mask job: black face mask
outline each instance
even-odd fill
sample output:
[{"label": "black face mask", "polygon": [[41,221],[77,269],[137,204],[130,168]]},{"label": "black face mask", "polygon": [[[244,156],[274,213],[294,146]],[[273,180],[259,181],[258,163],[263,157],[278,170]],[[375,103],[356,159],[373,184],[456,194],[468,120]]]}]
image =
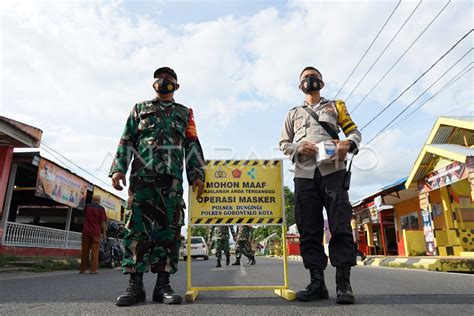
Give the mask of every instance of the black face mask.
[{"label": "black face mask", "polygon": [[300,82],[301,89],[303,92],[307,94],[313,92],[321,90],[322,86],[322,80],[316,77],[307,77]]},{"label": "black face mask", "polygon": [[[154,87],[156,92],[160,94],[168,94],[174,92],[176,89],[176,84],[173,82],[167,79],[157,79],[155,82]],[[157,90],[155,86],[156,82],[158,84],[158,88]]]}]

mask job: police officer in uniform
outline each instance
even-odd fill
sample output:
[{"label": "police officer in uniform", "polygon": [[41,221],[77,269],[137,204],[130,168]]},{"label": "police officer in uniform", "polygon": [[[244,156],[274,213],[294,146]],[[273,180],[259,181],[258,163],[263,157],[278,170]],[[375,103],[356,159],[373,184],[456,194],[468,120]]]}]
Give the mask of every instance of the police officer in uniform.
[{"label": "police officer in uniform", "polygon": [[[295,187],[295,219],[300,235],[300,247],[304,265],[310,272],[310,283],[306,289],[297,293],[297,300],[310,301],[329,298],[324,279],[324,271],[328,260],[322,243],[324,230],[323,206],[327,212],[331,237],[329,245],[329,255],[332,265],[336,267],[337,303],[344,304],[354,304],[354,297],[350,283],[350,269],[357,263],[351,227],[352,210],[347,191],[343,185],[346,174],[346,165],[344,161],[348,152],[356,153],[361,140],[361,134],[349,115],[344,102],[339,100],[328,100],[320,96],[320,91],[324,86],[321,73],[315,67],[306,67],[300,74],[300,89],[305,95],[305,103],[290,110],[286,117],[279,144],[281,149],[295,165],[294,183]],[[331,161],[317,162],[317,142],[330,141],[337,146]],[[345,140],[338,140],[337,134],[340,127],[346,136]]]},{"label": "police officer in uniform", "polygon": [[131,210],[126,219],[126,230],[124,236],[124,257],[122,263],[123,272],[130,275],[129,285],[125,293],[117,298],[116,305],[126,306],[145,301],[146,297],[143,281],[143,273],[150,271],[158,275],[153,293],[153,301],[168,304],[179,304],[183,299],[174,292],[169,283],[170,274],[176,273],[179,258],[180,232],[184,223],[183,176],[183,162],[186,158],[186,171],[188,180],[199,197],[204,190],[204,158],[197,134],[192,110],[174,101],[173,96],[179,86],[176,73],[170,67],[161,67],[154,72],[153,88],[158,95],[153,100],[137,103],[133,108],[127,120],[109,175],[112,179],[112,186],[118,190],[123,190],[121,182],[126,185],[125,175],[133,157],[133,174],[131,174]]}]

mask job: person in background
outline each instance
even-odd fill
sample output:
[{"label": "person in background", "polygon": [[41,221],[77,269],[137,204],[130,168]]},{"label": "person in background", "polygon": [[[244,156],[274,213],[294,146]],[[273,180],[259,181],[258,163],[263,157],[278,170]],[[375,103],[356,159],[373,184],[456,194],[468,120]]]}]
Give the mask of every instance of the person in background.
[{"label": "person in background", "polygon": [[82,248],[80,274],[85,273],[89,268],[90,274],[97,274],[99,259],[99,245],[101,238],[106,238],[107,219],[104,207],[100,206],[100,196],[94,195],[92,199],[92,203],[88,205],[84,208],[85,221],[84,222],[82,234]]}]

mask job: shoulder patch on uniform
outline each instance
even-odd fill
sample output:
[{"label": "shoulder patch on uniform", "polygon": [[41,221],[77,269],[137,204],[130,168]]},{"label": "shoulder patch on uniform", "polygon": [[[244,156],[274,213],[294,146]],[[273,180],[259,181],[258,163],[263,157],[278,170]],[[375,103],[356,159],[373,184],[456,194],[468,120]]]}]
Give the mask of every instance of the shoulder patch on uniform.
[{"label": "shoulder patch on uniform", "polygon": [[346,106],[344,101],[340,100],[335,100],[336,108],[338,112],[338,122],[346,136],[353,130],[357,128],[357,126],[352,120]]}]

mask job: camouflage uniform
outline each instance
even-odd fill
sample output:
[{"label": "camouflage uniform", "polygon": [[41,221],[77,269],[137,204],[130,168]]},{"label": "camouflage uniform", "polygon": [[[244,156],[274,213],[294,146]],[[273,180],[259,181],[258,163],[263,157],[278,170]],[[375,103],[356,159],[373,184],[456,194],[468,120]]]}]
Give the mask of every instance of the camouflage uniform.
[{"label": "camouflage uniform", "polygon": [[226,257],[230,257],[230,253],[229,240],[230,237],[229,232],[229,228],[232,235],[233,236],[235,236],[235,232],[233,227],[225,226],[213,226],[210,231],[208,241],[212,240],[212,236],[214,232],[217,238],[215,246],[216,250],[216,258],[217,260],[221,260],[222,256],[222,252],[223,250]]},{"label": "camouflage uniform", "polygon": [[237,232],[236,249],[235,251],[236,259],[240,259],[243,253],[246,257],[250,259],[254,257],[254,253],[252,247],[251,248],[252,232],[253,228],[250,226],[239,226]]},{"label": "camouflage uniform", "polygon": [[129,115],[109,176],[118,171],[125,174],[133,156],[134,160],[130,182],[133,199],[131,210],[126,217],[126,230],[124,236],[124,246],[125,250],[122,267],[123,273],[146,273],[150,264],[152,273],[163,272],[175,273],[177,269],[180,243],[180,231],[184,223],[183,176],[183,160],[186,159],[186,173],[190,184],[196,179],[204,180],[204,158],[197,135],[192,110],[175,102],[164,102],[156,99],[136,104]]}]

